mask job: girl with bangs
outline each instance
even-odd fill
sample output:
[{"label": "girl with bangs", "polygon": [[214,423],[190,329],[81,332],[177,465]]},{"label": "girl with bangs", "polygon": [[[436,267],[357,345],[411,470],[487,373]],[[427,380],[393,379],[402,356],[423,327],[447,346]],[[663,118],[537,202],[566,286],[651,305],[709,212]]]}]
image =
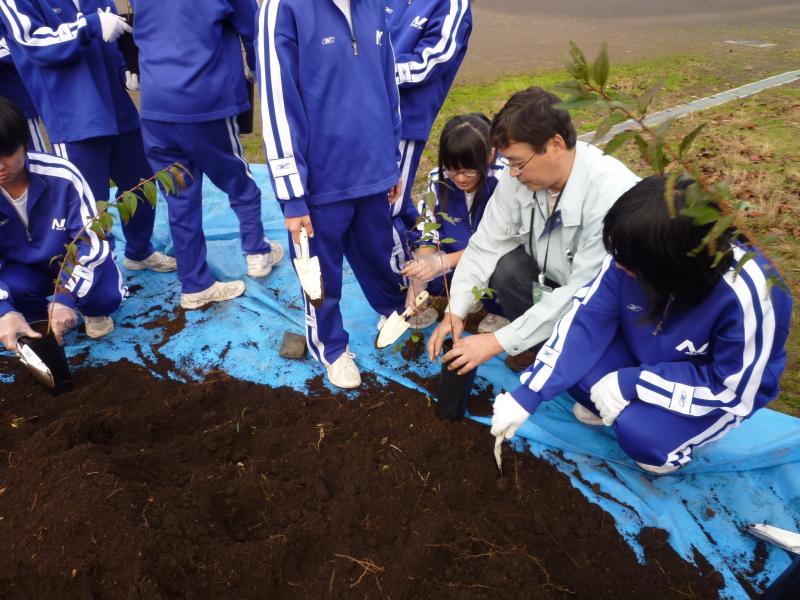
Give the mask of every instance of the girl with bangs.
[{"label": "girl with bangs", "polygon": [[[497,184],[497,176],[505,168],[504,161],[490,144],[490,120],[482,113],[470,113],[454,117],[447,122],[440,136],[438,166],[429,173],[428,192],[435,196],[435,207],[430,211],[423,196],[417,203],[419,214],[425,216],[413,230],[407,232],[409,244],[413,250],[413,259],[407,262],[402,272],[409,280],[408,303],[412,303],[417,294],[426,288],[432,295],[444,295],[443,277],[449,275],[457,265],[472,235],[477,229],[489,200]],[[417,327],[426,327],[435,321],[436,311],[424,311],[418,318]],[[438,223],[441,228],[424,235],[425,223]],[[442,240],[437,250],[437,240]]]}]

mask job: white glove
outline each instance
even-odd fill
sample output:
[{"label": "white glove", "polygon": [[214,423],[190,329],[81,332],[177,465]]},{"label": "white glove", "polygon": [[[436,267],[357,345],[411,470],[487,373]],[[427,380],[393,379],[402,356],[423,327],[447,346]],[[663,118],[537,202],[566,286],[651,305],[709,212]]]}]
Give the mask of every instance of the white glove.
[{"label": "white glove", "polygon": [[631,403],[623,397],[619,386],[618,377],[618,372],[615,371],[608,374],[595,383],[590,390],[590,398],[598,410],[602,419],[604,425],[611,427],[623,409]]},{"label": "white glove", "polygon": [[98,8],[98,12],[103,40],[106,42],[114,42],[124,33],[131,33],[132,29],[123,18],[116,14],[110,12],[110,6],[104,11]]},{"label": "white glove", "polygon": [[496,397],[493,407],[493,412],[491,434],[496,437],[503,435],[507,439],[511,439],[522,424],[524,424],[530,415],[509,393],[503,392]]},{"label": "white glove", "polygon": [[72,308],[54,301],[50,306],[52,313],[51,330],[58,343],[61,344],[63,335],[75,327],[77,323],[77,314]]},{"label": "white glove", "polygon": [[35,338],[41,337],[41,335],[33,330],[27,322],[23,315],[18,312],[11,311],[4,314],[0,319],[0,341],[7,350],[16,350],[17,339],[22,336],[27,336]]},{"label": "white glove", "polygon": [[139,79],[138,75],[126,69],[125,74],[125,85],[128,91],[138,91],[140,88]]},{"label": "white glove", "polygon": [[416,255],[414,259],[406,263],[401,274],[424,282],[428,282],[439,276],[449,273],[452,269],[447,258],[447,252],[441,251],[432,254]]}]

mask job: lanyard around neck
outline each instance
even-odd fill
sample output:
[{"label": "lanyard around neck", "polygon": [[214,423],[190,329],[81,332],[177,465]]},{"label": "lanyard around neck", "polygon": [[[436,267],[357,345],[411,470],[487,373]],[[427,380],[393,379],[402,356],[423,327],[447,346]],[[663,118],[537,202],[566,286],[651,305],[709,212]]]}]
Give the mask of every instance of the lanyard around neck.
[{"label": "lanyard around neck", "polygon": [[[543,265],[538,274],[538,281],[540,285],[544,285],[548,259],[551,234],[555,226],[551,223],[551,219],[555,218],[558,213],[558,205],[566,187],[566,184],[559,193],[554,203],[552,211],[550,211],[545,222],[545,229],[547,229],[547,239],[545,256]],[[529,246],[532,253],[534,252],[533,238],[535,214],[538,203],[534,193],[534,202],[532,206],[531,223],[529,233]]]}]

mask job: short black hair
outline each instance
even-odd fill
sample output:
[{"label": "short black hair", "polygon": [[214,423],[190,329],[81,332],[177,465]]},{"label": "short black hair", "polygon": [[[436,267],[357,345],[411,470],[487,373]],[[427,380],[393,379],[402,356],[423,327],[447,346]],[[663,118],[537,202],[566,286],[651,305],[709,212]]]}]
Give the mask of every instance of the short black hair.
[{"label": "short black hair", "polygon": [[[469,211],[473,217],[484,200],[483,194],[488,166],[487,162],[491,153],[492,148],[490,138],[490,121],[486,115],[477,112],[453,117],[445,124],[440,137],[438,163],[440,177],[439,181],[444,182],[444,170],[449,169],[455,170],[460,169],[477,170],[480,174],[477,184],[477,193]],[[442,184],[439,193],[440,209],[447,212],[447,184]]]},{"label": "short black hair", "polygon": [[651,176],[641,181],[621,196],[607,213],[604,220],[603,241],[606,249],[620,265],[635,274],[651,305],[645,320],[661,318],[671,299],[671,309],[681,310],[696,306],[708,296],[732,264],[731,249],[731,231],[725,231],[718,241],[716,249],[724,253],[723,259],[714,266],[715,257],[703,249],[696,253],[691,252],[700,246],[714,224],[695,225],[693,218],[679,214],[686,204],[687,190],[694,182],[689,178],[682,178],[677,182],[674,197],[676,216],[671,218],[665,197],[666,176]]},{"label": "short black hair", "polygon": [[554,107],[560,100],[556,95],[536,86],[532,86],[513,95],[495,116],[491,128],[491,137],[494,146],[499,149],[505,148],[512,142],[528,143],[539,155],[546,151],[547,142],[557,134],[563,138],[567,148],[571,149],[575,146],[577,139],[576,131],[568,112]]},{"label": "short black hair", "polygon": [[29,144],[30,138],[30,132],[28,126],[27,119],[17,105],[0,95],[0,155],[8,156],[18,151],[21,146],[25,147]]}]

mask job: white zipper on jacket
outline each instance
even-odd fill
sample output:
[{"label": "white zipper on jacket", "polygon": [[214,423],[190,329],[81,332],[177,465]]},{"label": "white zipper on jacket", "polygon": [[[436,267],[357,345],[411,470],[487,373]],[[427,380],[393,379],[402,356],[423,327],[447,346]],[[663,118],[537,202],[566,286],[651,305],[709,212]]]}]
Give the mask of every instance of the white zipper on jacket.
[{"label": "white zipper on jacket", "polygon": [[345,19],[347,22],[349,30],[351,34],[351,41],[354,53],[354,56],[358,56],[358,45],[357,40],[355,35],[354,26],[352,23],[353,19],[353,15],[352,4],[350,10],[350,19],[347,18],[347,16],[338,4],[334,1],[336,7]]}]

